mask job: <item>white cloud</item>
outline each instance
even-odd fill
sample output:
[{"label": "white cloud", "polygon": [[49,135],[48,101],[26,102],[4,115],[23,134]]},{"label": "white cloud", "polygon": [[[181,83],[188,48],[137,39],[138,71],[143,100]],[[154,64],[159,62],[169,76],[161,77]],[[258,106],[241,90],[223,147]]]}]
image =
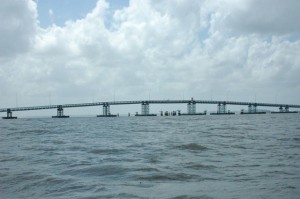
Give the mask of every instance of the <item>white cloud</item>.
[{"label": "white cloud", "polygon": [[[300,82],[297,76],[300,72],[300,40],[289,41],[285,35],[292,36],[298,32],[297,14],[293,15],[297,1],[287,1],[287,6],[278,1],[270,4],[266,12],[267,4],[249,0],[189,1],[178,0],[174,1],[164,1],[131,0],[129,6],[116,11],[111,20],[106,18],[110,8],[108,3],[103,0],[98,1],[96,7],[82,19],[74,21],[67,21],[63,27],[53,25],[45,29],[39,28],[36,32],[36,6],[34,2],[29,0],[24,0],[22,5],[18,5],[19,13],[28,13],[29,19],[9,14],[4,15],[12,22],[6,24],[10,29],[15,31],[12,21],[17,17],[19,21],[29,24],[26,39],[17,39],[16,43],[27,47],[20,51],[17,47],[10,50],[3,49],[0,74],[2,86],[0,90],[7,97],[1,103],[10,105],[9,98],[17,93],[21,96],[28,96],[28,103],[35,104],[39,102],[32,99],[38,96],[45,96],[44,102],[48,100],[48,94],[52,93],[53,103],[68,103],[84,101],[91,101],[92,96],[99,100],[111,100],[115,89],[118,99],[126,100],[135,99],[146,99],[150,89],[152,98],[164,99],[169,98],[181,98],[183,92],[188,96],[204,99],[209,99],[212,92],[215,98],[224,99],[229,92],[234,100],[247,100],[256,93],[262,101],[272,101],[275,95],[281,94],[287,103],[295,103],[299,101]],[[14,5],[15,1],[6,1],[6,8]],[[35,40],[31,49],[31,41],[34,35]],[[1,29],[0,33],[8,34],[6,30]],[[10,59],[10,54],[19,56]],[[1,22],[1,28],[5,22]],[[106,20],[110,21],[109,26]]]},{"label": "white cloud", "polygon": [[217,0],[218,3],[214,2],[214,8],[222,12],[218,21],[222,23],[222,27],[229,29],[231,29],[233,33],[239,33],[237,34],[246,33],[269,34],[276,35],[300,33],[300,24],[295,22],[300,21],[300,14],[299,10],[300,6],[300,1],[296,0],[266,0],[262,1],[258,0]]},{"label": "white cloud", "polygon": [[2,0],[0,4],[0,34],[1,32],[0,41],[0,58],[4,58],[8,57],[13,56],[19,53],[27,52],[30,48],[33,42],[37,25],[37,19],[36,5],[34,2],[26,0]]}]

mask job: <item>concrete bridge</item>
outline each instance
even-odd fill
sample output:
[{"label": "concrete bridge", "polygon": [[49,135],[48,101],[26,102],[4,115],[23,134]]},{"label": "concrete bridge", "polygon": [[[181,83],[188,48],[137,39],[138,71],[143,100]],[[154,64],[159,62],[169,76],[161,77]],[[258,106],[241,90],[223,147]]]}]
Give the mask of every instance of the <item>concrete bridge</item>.
[{"label": "concrete bridge", "polygon": [[122,101],[100,102],[89,103],[67,104],[57,105],[35,106],[24,107],[6,108],[1,108],[0,112],[6,112],[7,116],[2,119],[18,119],[12,115],[13,112],[20,111],[28,111],[50,109],[57,109],[57,115],[51,117],[56,118],[66,118],[70,116],[64,115],[64,109],[69,108],[83,107],[94,106],[103,106],[103,115],[97,115],[97,117],[114,117],[118,116],[110,113],[110,106],[118,105],[122,105],[141,104],[141,113],[135,116],[156,116],[156,114],[150,114],[150,104],[187,104],[187,112],[182,114],[179,110],[177,115],[205,115],[207,112],[196,112],[196,104],[213,104],[217,105],[217,110],[215,113],[211,113],[211,115],[215,115],[236,114],[233,112],[227,111],[227,106],[232,105],[247,106],[247,111],[242,110],[240,114],[265,114],[266,112],[259,111],[257,107],[275,107],[279,109],[279,111],[274,111],[270,113],[299,113],[296,111],[290,111],[289,108],[300,108],[300,105],[290,104],[259,103],[255,102],[224,101],[202,100],[194,100],[193,98],[189,100],[152,100],[130,101]]}]

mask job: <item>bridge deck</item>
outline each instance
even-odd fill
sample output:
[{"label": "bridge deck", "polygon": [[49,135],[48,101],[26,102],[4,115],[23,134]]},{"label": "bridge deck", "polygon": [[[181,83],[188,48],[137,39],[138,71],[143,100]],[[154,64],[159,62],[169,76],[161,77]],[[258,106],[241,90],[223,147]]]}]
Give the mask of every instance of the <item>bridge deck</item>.
[{"label": "bridge deck", "polygon": [[55,109],[59,106],[62,106],[62,108],[73,108],[78,107],[97,106],[101,106],[105,104],[110,105],[119,105],[140,104],[144,103],[155,104],[180,104],[184,103],[185,104],[189,103],[206,104],[217,104],[236,105],[255,105],[261,107],[279,107],[300,108],[300,105],[290,104],[279,104],[267,103],[247,102],[227,101],[223,101],[201,100],[141,100],[139,101],[119,101],[105,102],[85,103],[71,104],[40,106],[19,107],[11,108],[2,108],[1,107],[0,112],[5,112],[9,109],[12,111],[27,111],[34,110],[51,109]]}]

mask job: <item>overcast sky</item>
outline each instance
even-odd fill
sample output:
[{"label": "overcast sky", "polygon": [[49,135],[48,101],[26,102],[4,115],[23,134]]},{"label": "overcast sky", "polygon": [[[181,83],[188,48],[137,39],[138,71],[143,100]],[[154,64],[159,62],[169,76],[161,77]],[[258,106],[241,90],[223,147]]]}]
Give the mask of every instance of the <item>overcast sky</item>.
[{"label": "overcast sky", "polygon": [[132,0],[128,1],[98,0],[0,0],[0,108],[23,106],[102,101],[156,99],[205,99],[289,103],[300,104],[300,0],[294,0],[167,0]]}]

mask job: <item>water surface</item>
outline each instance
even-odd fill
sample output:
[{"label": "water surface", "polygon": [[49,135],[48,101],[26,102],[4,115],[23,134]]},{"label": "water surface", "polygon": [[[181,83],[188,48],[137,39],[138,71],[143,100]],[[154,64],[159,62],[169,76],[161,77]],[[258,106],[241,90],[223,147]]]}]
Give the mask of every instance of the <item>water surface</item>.
[{"label": "water surface", "polygon": [[161,117],[135,117],[101,118],[32,119],[0,120],[0,198],[12,199],[25,198],[128,198],[239,198],[283,198],[294,199],[299,198],[300,192],[300,114],[289,114],[275,115],[261,115],[203,116]]}]

